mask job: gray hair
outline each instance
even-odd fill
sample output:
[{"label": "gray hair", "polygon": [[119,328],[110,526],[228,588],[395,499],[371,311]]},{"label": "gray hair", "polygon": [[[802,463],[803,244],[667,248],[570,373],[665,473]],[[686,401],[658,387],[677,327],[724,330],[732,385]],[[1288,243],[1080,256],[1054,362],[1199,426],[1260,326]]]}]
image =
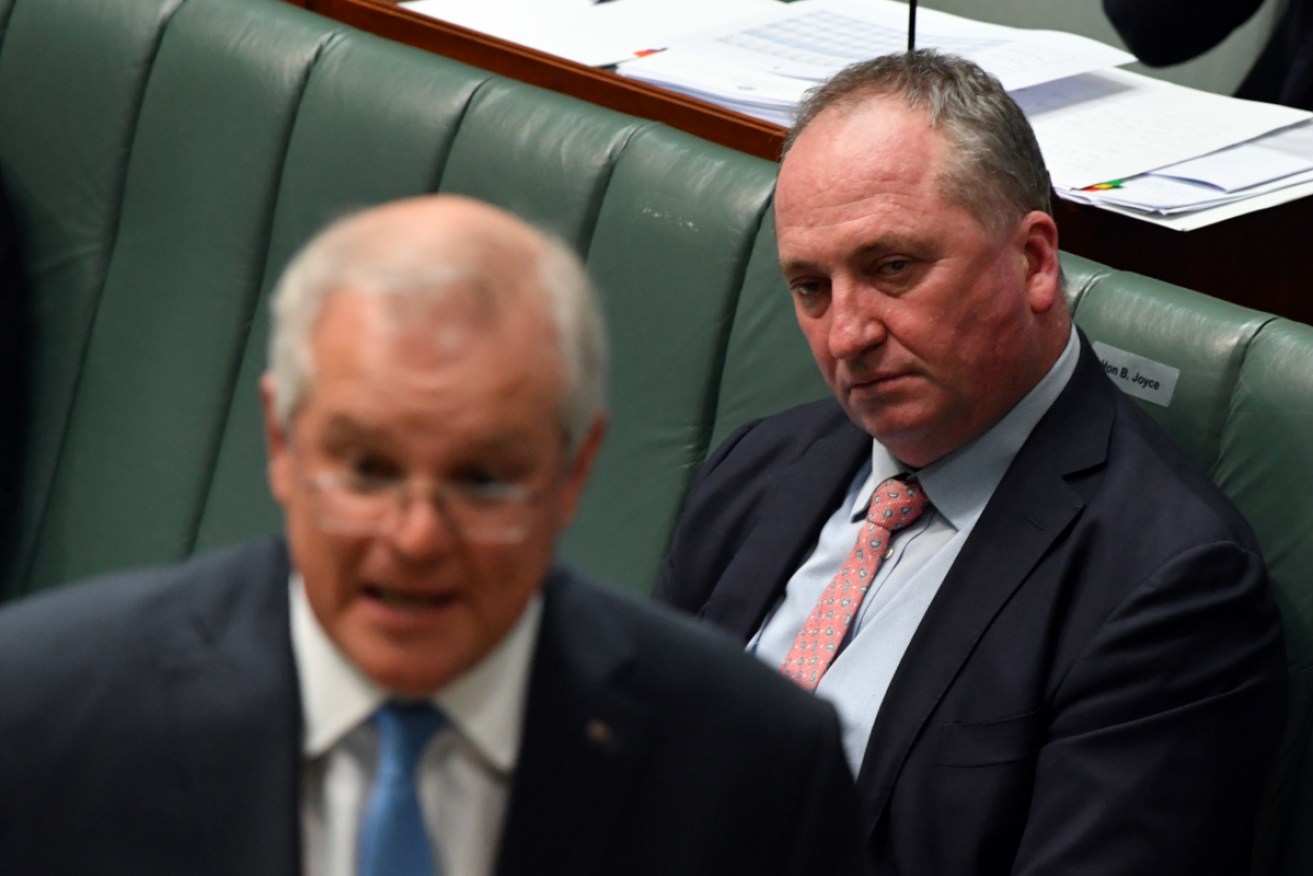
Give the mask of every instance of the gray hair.
[{"label": "gray hair", "polygon": [[[344,290],[362,294],[403,296],[443,301],[459,286],[473,287],[480,295],[479,306],[507,307],[506,296],[496,294],[485,268],[470,267],[467,260],[452,258],[448,247],[434,247],[434,230],[420,222],[409,228],[389,227],[385,240],[369,232],[365,211],[337,220],[296,253],[273,290],[271,304],[272,321],[268,350],[276,417],[285,428],[305,396],[315,375],[311,336],[320,314],[331,296]],[[605,378],[608,356],[605,327],[596,292],[579,258],[563,241],[535,230],[542,246],[535,254],[535,278],[553,326],[564,377],[558,412],[571,452],[577,449],[605,405]]]},{"label": "gray hair", "polygon": [[949,147],[939,183],[943,199],[966,209],[987,229],[1001,231],[1030,211],[1038,210],[1052,215],[1050,180],[1037,140],[1023,112],[996,79],[969,60],[927,49],[888,55],[851,65],[809,93],[800,106],[796,120],[784,143],[785,155],[801,133],[820,113],[832,108],[855,108],[867,99],[877,97],[899,97],[908,108],[925,112],[932,127],[941,133]]}]

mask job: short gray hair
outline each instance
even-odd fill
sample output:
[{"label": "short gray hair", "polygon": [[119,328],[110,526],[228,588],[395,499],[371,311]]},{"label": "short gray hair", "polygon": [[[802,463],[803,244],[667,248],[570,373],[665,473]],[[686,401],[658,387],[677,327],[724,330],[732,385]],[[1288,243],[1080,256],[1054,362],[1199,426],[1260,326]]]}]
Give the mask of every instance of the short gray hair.
[{"label": "short gray hair", "polygon": [[[315,325],[327,301],[337,292],[444,299],[458,286],[470,285],[481,291],[492,291],[486,269],[472,268],[453,259],[443,247],[433,247],[434,230],[419,223],[414,228],[390,228],[385,241],[370,233],[364,210],[336,221],[311,240],[293,257],[273,290],[271,304],[272,321],[268,350],[275,414],[285,428],[303,399],[315,375],[311,339]],[[535,277],[554,328],[563,377],[559,414],[571,453],[578,448],[591,426],[604,410],[608,350],[605,327],[597,294],[579,258],[563,241],[534,230],[542,245],[536,254]],[[487,294],[479,302],[494,308],[506,306],[504,295]]]},{"label": "short gray hair", "polygon": [[941,133],[947,143],[946,162],[939,183],[943,199],[966,209],[986,228],[999,232],[1034,209],[1052,215],[1050,179],[1035,135],[1023,112],[995,78],[968,60],[926,49],[880,57],[848,66],[806,96],[783,146],[786,155],[797,138],[818,115],[831,108],[852,109],[870,98],[887,97],[900,98],[907,107],[925,112],[932,127]]}]

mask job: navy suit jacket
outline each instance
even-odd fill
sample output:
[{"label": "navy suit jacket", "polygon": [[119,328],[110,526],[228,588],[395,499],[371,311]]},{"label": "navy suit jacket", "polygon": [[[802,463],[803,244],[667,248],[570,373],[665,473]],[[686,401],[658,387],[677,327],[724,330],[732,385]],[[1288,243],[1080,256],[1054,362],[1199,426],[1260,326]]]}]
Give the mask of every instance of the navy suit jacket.
[{"label": "navy suit jacket", "polygon": [[[1115,874],[1238,874],[1246,872],[1253,817],[1281,726],[1285,699],[1283,646],[1262,560],[1247,525],[1211,483],[1183,460],[1156,426],[1109,381],[1084,342],[1072,380],[1026,442],[994,494],[908,646],[875,722],[858,779],[870,852],[879,874],[971,876],[1014,873]],[[656,589],[657,599],[700,616],[747,642],[804,558],[872,444],[829,399],[751,424],[730,437],[708,461],[691,490]]]},{"label": "navy suit jacket", "polygon": [[[300,712],[288,622],[288,558],[281,540],[203,557],[172,569],[127,574],[31,599],[0,613],[0,872],[8,874],[189,874],[297,874],[300,867]],[[497,874],[720,874],[736,872],[798,874],[864,872],[851,779],[842,758],[835,715],[703,627],[556,570],[545,585],[543,624],[531,670],[524,738],[502,835]]]}]

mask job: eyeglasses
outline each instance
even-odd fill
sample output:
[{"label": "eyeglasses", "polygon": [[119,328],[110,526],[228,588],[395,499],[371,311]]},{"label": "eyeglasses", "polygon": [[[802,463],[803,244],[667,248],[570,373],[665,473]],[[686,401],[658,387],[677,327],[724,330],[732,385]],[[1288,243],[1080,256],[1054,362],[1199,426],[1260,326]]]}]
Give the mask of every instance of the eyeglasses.
[{"label": "eyeglasses", "polygon": [[531,511],[540,494],[520,484],[499,482],[458,483],[413,481],[408,479],[370,476],[349,472],[324,472],[302,479],[314,495],[318,524],[326,531],[354,535],[382,535],[395,531],[404,519],[410,502],[416,500],[431,502],[465,541],[483,543],[514,543],[525,539],[529,529]]}]

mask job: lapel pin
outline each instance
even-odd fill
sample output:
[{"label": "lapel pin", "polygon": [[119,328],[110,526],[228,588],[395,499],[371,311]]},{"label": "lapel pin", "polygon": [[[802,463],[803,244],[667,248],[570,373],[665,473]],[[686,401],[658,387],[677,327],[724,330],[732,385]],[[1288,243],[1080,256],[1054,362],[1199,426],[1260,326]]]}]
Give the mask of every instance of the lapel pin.
[{"label": "lapel pin", "polygon": [[591,746],[605,753],[613,753],[617,747],[617,741],[610,725],[599,719],[594,718],[589,720],[585,726],[585,735]]}]

